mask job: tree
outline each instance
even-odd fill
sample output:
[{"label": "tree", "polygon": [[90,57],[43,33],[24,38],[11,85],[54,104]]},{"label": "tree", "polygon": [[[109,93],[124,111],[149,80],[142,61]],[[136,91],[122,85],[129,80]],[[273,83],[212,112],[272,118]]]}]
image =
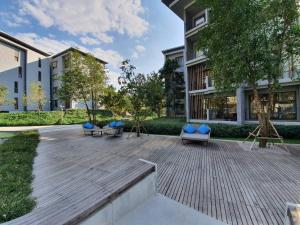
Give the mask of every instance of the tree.
[{"label": "tree", "polygon": [[31,81],[29,95],[27,98],[28,102],[33,105],[36,105],[39,112],[44,110],[43,109],[43,108],[46,102],[46,99],[45,92],[40,82],[36,81],[33,81],[32,83]]},{"label": "tree", "polygon": [[176,107],[176,86],[178,77],[175,71],[179,66],[177,61],[175,60],[167,59],[169,60],[166,60],[164,65],[162,69],[159,72],[164,80],[165,80],[165,91],[166,99],[167,115],[169,116],[173,114],[175,115]]},{"label": "tree", "polygon": [[143,121],[149,113],[147,110],[145,101],[146,97],[146,90],[145,86],[146,82],[146,78],[144,74],[139,73],[135,73],[135,67],[130,64],[129,60],[124,60],[120,68],[122,71],[122,73],[118,80],[121,87],[121,91],[127,94],[130,102],[130,112],[134,120],[137,137],[140,137],[141,129]]},{"label": "tree", "polygon": [[156,113],[159,118],[160,118],[163,107],[163,101],[165,96],[164,93],[165,93],[163,80],[161,75],[157,73],[153,72],[147,78],[145,86],[146,88],[146,106],[150,108],[150,110]]},{"label": "tree", "polygon": [[87,111],[88,117],[90,122],[96,123],[96,112],[101,97],[103,93],[107,78],[104,68],[103,64],[98,61],[95,57],[90,54],[83,54],[76,51],[71,51],[65,61],[65,73],[61,78],[62,84],[59,90],[59,95],[61,100],[65,101],[69,101],[73,100],[78,101],[83,101]]},{"label": "tree", "polygon": [[4,85],[0,85],[0,108],[2,105],[9,104],[10,102],[8,99],[8,88]]},{"label": "tree", "polygon": [[104,95],[102,96],[100,101],[102,105],[106,108],[111,110],[114,116],[116,116],[125,115],[129,108],[129,104],[128,99],[125,92],[123,91],[116,91],[116,89],[111,85],[110,85],[104,89]]},{"label": "tree", "polygon": [[[274,107],[274,92],[279,86],[279,80],[283,73],[284,65],[291,59],[293,66],[299,59],[300,47],[300,27],[297,22],[299,17],[299,7],[294,0],[271,0],[267,1],[231,0],[225,2],[206,0],[197,0],[202,7],[210,8],[209,25],[199,32],[199,36],[198,47],[203,50],[208,59],[208,66],[212,69],[216,88],[223,91],[232,91],[246,84],[252,88],[261,130],[260,135],[268,138],[270,135],[269,123]],[[266,86],[268,93],[268,102],[266,106],[262,103],[258,89],[260,79],[266,81]],[[266,139],[261,139],[260,143],[260,147],[266,147]]]}]

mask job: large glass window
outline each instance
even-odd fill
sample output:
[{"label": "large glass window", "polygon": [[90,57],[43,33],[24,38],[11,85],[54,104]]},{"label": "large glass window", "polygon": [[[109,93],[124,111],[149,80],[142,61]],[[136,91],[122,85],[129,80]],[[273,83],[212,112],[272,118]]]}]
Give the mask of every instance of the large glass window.
[{"label": "large glass window", "polygon": [[218,120],[235,121],[238,119],[237,118],[236,97],[234,96],[230,96],[226,97],[220,97],[206,98],[205,101],[205,108],[208,109],[209,115],[209,119],[212,120]]},{"label": "large glass window", "polygon": [[[288,92],[283,92],[275,93],[274,96],[274,111],[271,117],[271,119],[278,120],[297,120],[296,93],[295,91],[290,91]],[[254,103],[254,97],[255,96],[251,95],[249,96],[250,110],[249,115],[249,119],[256,120],[257,118],[257,112],[256,107]],[[261,94],[260,96],[265,108],[267,107],[268,99],[268,95],[266,94]]]}]

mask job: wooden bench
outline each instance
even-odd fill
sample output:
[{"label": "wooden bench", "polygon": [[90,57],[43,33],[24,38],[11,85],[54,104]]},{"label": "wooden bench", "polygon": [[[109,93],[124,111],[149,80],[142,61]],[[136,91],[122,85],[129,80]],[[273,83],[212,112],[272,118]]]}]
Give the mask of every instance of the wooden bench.
[{"label": "wooden bench", "polygon": [[[107,224],[105,223],[99,222],[99,218],[105,217],[107,213],[111,213],[112,209],[110,208],[113,202],[132,188],[147,177],[154,176],[156,170],[154,165],[142,161],[139,160],[118,170],[100,180],[97,184],[98,189],[91,191],[80,192],[68,198],[63,198],[53,204],[50,204],[44,207],[36,208],[30,213],[11,221],[5,223],[2,225],[37,225],[41,224],[54,225],[61,225],[86,224],[85,221],[90,217],[98,214],[98,224]],[[99,211],[101,215],[101,210],[104,210],[104,214],[99,216]],[[124,207],[128,207],[129,202]],[[120,207],[120,205],[114,207]]]}]

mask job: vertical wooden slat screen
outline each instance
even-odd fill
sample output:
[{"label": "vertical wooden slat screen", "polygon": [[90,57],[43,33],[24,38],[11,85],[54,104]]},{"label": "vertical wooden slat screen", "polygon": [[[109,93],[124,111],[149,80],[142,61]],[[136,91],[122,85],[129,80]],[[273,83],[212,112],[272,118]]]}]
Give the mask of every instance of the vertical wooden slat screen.
[{"label": "vertical wooden slat screen", "polygon": [[201,94],[191,94],[190,97],[190,118],[193,119],[206,119],[205,115],[204,100],[204,95],[200,93]]},{"label": "vertical wooden slat screen", "polygon": [[209,71],[205,66],[205,64],[201,64],[193,66],[192,66],[188,68],[189,85],[189,89],[190,91],[197,90],[205,89],[206,87],[205,79],[207,75],[208,77],[209,75]]}]

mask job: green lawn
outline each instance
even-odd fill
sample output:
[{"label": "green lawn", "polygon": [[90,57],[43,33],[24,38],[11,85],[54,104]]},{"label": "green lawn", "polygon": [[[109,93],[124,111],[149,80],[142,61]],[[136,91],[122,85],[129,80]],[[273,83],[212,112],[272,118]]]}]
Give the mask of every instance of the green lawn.
[{"label": "green lawn", "polygon": [[36,149],[39,142],[39,136],[37,131],[30,131],[26,132],[17,133],[0,145],[0,216],[0,223],[11,220],[30,212],[35,205],[35,200],[30,197],[32,191],[31,182],[33,178],[32,173],[32,166],[34,158],[36,155]]}]

